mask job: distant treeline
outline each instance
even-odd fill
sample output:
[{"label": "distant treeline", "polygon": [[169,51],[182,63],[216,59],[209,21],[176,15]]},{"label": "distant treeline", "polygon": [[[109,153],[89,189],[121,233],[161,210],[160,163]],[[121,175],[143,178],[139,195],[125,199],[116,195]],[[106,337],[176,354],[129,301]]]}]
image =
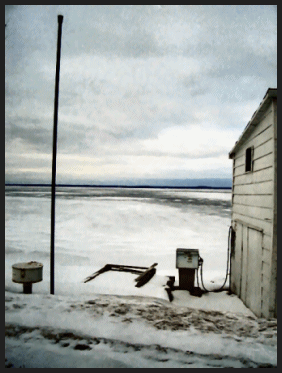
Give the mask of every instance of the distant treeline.
[{"label": "distant treeline", "polygon": [[[150,189],[148,188],[163,189],[224,189],[229,190],[227,189],[232,189],[232,187],[220,186],[208,186],[204,185],[192,186],[170,186],[162,185],[164,186],[154,185],[115,185],[107,184],[109,185],[81,184],[56,184],[56,187],[71,187],[98,188],[131,188],[129,189],[136,188],[145,188]],[[30,184],[12,183],[8,183],[4,185],[6,186],[10,186],[31,187],[50,187],[51,189],[51,184]]]}]

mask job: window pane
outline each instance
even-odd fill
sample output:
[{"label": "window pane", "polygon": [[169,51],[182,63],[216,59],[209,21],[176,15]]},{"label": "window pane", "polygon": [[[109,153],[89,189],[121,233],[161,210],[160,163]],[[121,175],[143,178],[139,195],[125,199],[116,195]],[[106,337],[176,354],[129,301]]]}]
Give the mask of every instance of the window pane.
[{"label": "window pane", "polygon": [[246,151],[245,168],[245,172],[252,171],[252,148],[250,147],[251,148],[247,148]]}]

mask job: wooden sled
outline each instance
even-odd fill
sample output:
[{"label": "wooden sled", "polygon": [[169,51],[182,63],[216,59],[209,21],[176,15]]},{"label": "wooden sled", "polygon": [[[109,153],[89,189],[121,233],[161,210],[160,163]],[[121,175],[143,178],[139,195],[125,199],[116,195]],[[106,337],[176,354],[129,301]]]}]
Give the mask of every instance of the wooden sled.
[{"label": "wooden sled", "polygon": [[139,274],[139,276],[134,280],[138,283],[136,283],[135,287],[140,287],[144,285],[153,277],[156,272],[155,266],[156,267],[158,263],[155,263],[149,267],[131,266],[123,265],[107,264],[99,270],[91,275],[84,279],[84,283],[86,283],[92,280],[101,274],[108,271],[115,271],[130,272],[135,274]]}]

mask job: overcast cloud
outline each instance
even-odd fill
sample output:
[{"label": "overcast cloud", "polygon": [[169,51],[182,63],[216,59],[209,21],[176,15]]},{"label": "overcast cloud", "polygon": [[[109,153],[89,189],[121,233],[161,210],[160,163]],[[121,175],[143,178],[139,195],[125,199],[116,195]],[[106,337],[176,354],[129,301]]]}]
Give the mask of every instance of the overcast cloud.
[{"label": "overcast cloud", "polygon": [[6,78],[6,108],[5,112],[6,140],[6,182],[50,182],[53,126],[53,112],[57,35],[57,14],[63,14],[59,109],[57,171],[57,183],[91,182],[142,178],[174,178],[231,177],[231,165],[228,154],[262,99],[268,88],[277,86],[277,10],[275,5],[212,6],[120,5],[103,6],[5,5]]}]

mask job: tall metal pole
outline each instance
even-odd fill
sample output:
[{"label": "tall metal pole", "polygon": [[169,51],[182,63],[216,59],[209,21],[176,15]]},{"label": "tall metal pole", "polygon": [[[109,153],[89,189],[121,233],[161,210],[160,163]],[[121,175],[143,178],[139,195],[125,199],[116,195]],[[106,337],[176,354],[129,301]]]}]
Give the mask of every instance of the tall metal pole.
[{"label": "tall metal pole", "polygon": [[57,50],[56,70],[55,83],[55,87],[54,110],[54,118],[53,141],[53,146],[52,169],[52,184],[51,207],[51,234],[50,257],[50,294],[54,294],[54,271],[55,257],[54,253],[55,233],[55,199],[56,177],[56,167],[57,145],[57,130],[58,114],[59,92],[59,77],[60,67],[61,45],[61,36],[62,30],[63,16],[58,14],[58,27]]}]

